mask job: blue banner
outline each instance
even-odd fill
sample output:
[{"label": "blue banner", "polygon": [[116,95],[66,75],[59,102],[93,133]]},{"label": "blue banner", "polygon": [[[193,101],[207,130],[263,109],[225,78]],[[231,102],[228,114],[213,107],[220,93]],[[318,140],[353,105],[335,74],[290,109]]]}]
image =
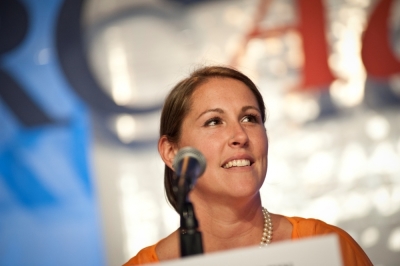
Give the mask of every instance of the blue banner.
[{"label": "blue banner", "polygon": [[105,265],[104,249],[100,223],[99,207],[96,199],[91,168],[91,143],[90,120],[88,107],[76,95],[64,76],[57,57],[55,42],[56,22],[63,0],[2,1],[0,10],[2,21],[0,32],[0,225],[0,265]]}]

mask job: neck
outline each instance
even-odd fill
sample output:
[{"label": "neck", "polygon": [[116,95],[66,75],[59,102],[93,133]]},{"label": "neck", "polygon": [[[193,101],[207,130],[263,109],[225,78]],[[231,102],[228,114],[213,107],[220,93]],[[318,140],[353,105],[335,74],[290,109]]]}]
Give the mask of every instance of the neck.
[{"label": "neck", "polygon": [[260,196],[258,194],[251,199],[246,201],[242,199],[236,202],[229,200],[228,202],[220,201],[214,201],[210,204],[202,199],[195,196],[190,198],[194,205],[196,216],[199,222],[199,229],[202,233],[203,239],[203,244],[205,252],[209,252],[225,250],[239,247],[259,245],[263,229],[264,220],[263,216]]}]

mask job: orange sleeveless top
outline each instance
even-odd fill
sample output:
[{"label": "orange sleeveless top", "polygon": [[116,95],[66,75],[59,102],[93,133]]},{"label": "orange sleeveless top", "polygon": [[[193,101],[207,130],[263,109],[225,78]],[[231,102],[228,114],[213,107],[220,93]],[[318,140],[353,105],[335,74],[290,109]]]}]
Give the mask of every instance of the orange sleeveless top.
[{"label": "orange sleeveless top", "polygon": [[[373,265],[366,254],[350,235],[343,230],[335,226],[327,224],[326,223],[316,219],[308,219],[296,217],[285,217],[293,224],[292,239],[297,239],[334,233],[339,236],[343,263],[344,266],[364,266]],[[134,257],[129,260],[124,266],[140,265],[150,263],[159,262],[155,249],[157,244],[150,246],[143,249]]]}]

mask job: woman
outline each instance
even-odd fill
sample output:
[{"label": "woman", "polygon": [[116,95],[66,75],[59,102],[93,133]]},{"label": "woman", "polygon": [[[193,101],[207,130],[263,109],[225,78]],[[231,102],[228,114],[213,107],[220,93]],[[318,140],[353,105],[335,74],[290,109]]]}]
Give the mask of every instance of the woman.
[{"label": "woman", "polygon": [[[165,189],[169,201],[176,210],[177,201],[172,189],[172,180],[173,176],[172,165],[174,157],[179,149],[188,146],[198,149],[207,159],[207,168],[189,195],[194,206],[203,240],[204,253],[208,253],[249,246],[260,245],[264,246],[270,243],[322,234],[335,233],[339,235],[344,265],[372,265],[367,256],[354,240],[343,230],[314,219],[292,218],[270,213],[262,207],[259,191],[265,179],[268,163],[268,139],[264,125],[265,119],[265,106],[261,95],[252,81],[240,72],[226,67],[213,66],[199,69],[176,85],[167,98],[162,112],[158,150],[165,164]],[[180,257],[179,231],[177,230],[154,245],[141,250],[138,254],[125,264],[125,266],[175,259]]]}]

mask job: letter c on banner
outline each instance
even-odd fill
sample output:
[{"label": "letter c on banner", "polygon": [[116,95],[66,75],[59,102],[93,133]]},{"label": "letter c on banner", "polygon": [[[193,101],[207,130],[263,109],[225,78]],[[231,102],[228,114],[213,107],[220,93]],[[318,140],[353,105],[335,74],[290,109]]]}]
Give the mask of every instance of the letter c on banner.
[{"label": "letter c on banner", "polygon": [[116,114],[120,113],[139,114],[160,110],[162,106],[161,102],[154,105],[140,108],[132,107],[119,106],[103,91],[91,72],[87,59],[83,43],[81,22],[84,0],[65,0],[59,15],[57,24],[56,43],[57,50],[61,66],[65,75],[72,86],[81,98],[93,108],[103,114]]}]

